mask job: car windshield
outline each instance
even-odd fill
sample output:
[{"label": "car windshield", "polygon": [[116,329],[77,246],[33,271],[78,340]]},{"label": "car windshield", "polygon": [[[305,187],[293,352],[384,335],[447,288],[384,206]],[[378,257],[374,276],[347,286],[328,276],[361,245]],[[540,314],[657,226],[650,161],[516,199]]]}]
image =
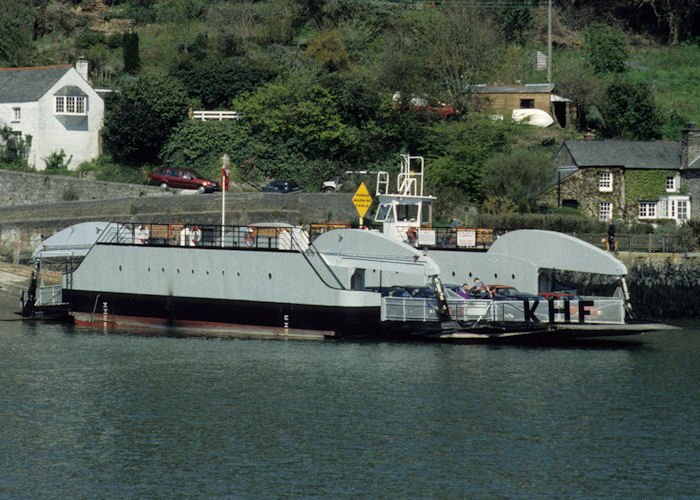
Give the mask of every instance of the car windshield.
[{"label": "car windshield", "polygon": [[498,288],[496,289],[496,293],[497,293],[504,296],[515,296],[519,294],[518,290],[514,288],[510,287],[506,288]]}]

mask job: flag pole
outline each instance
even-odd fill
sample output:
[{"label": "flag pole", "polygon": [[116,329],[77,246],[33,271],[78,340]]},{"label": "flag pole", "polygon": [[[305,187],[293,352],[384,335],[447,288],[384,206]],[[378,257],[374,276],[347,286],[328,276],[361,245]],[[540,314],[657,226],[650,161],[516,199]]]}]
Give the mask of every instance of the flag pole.
[{"label": "flag pole", "polygon": [[222,181],[221,185],[222,191],[222,202],[221,229],[221,247],[223,248],[225,244],[225,200],[226,192],[228,189],[229,179],[228,170],[229,156],[225,153],[222,158]]}]

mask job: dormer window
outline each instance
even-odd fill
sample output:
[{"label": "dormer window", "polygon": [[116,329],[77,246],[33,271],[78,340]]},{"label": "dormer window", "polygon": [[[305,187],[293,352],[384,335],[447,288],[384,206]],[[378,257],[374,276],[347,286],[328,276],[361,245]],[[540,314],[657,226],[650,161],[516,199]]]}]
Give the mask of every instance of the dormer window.
[{"label": "dormer window", "polygon": [[61,89],[54,95],[55,102],[54,113],[62,115],[87,115],[87,96],[79,87],[73,86],[66,86]]}]

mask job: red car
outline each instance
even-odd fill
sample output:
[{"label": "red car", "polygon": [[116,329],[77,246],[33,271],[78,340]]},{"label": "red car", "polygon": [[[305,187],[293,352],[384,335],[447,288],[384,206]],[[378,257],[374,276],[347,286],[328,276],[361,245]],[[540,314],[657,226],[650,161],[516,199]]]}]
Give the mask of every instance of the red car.
[{"label": "red car", "polygon": [[151,174],[150,185],[159,185],[164,188],[195,189],[201,193],[217,191],[221,189],[219,184],[202,178],[198,176],[193,172],[189,170],[176,168],[160,168]]}]

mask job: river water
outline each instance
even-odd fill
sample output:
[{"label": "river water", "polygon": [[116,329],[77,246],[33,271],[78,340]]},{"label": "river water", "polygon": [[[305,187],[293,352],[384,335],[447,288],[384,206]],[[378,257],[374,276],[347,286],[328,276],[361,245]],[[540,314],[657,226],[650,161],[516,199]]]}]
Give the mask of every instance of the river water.
[{"label": "river water", "polygon": [[380,497],[491,497],[606,498],[697,497],[700,493],[700,325],[687,325],[680,330],[604,342],[584,342],[563,346],[451,345],[373,342],[223,340],[113,335],[74,329],[70,326],[0,321],[0,498],[316,497],[321,498]]}]

